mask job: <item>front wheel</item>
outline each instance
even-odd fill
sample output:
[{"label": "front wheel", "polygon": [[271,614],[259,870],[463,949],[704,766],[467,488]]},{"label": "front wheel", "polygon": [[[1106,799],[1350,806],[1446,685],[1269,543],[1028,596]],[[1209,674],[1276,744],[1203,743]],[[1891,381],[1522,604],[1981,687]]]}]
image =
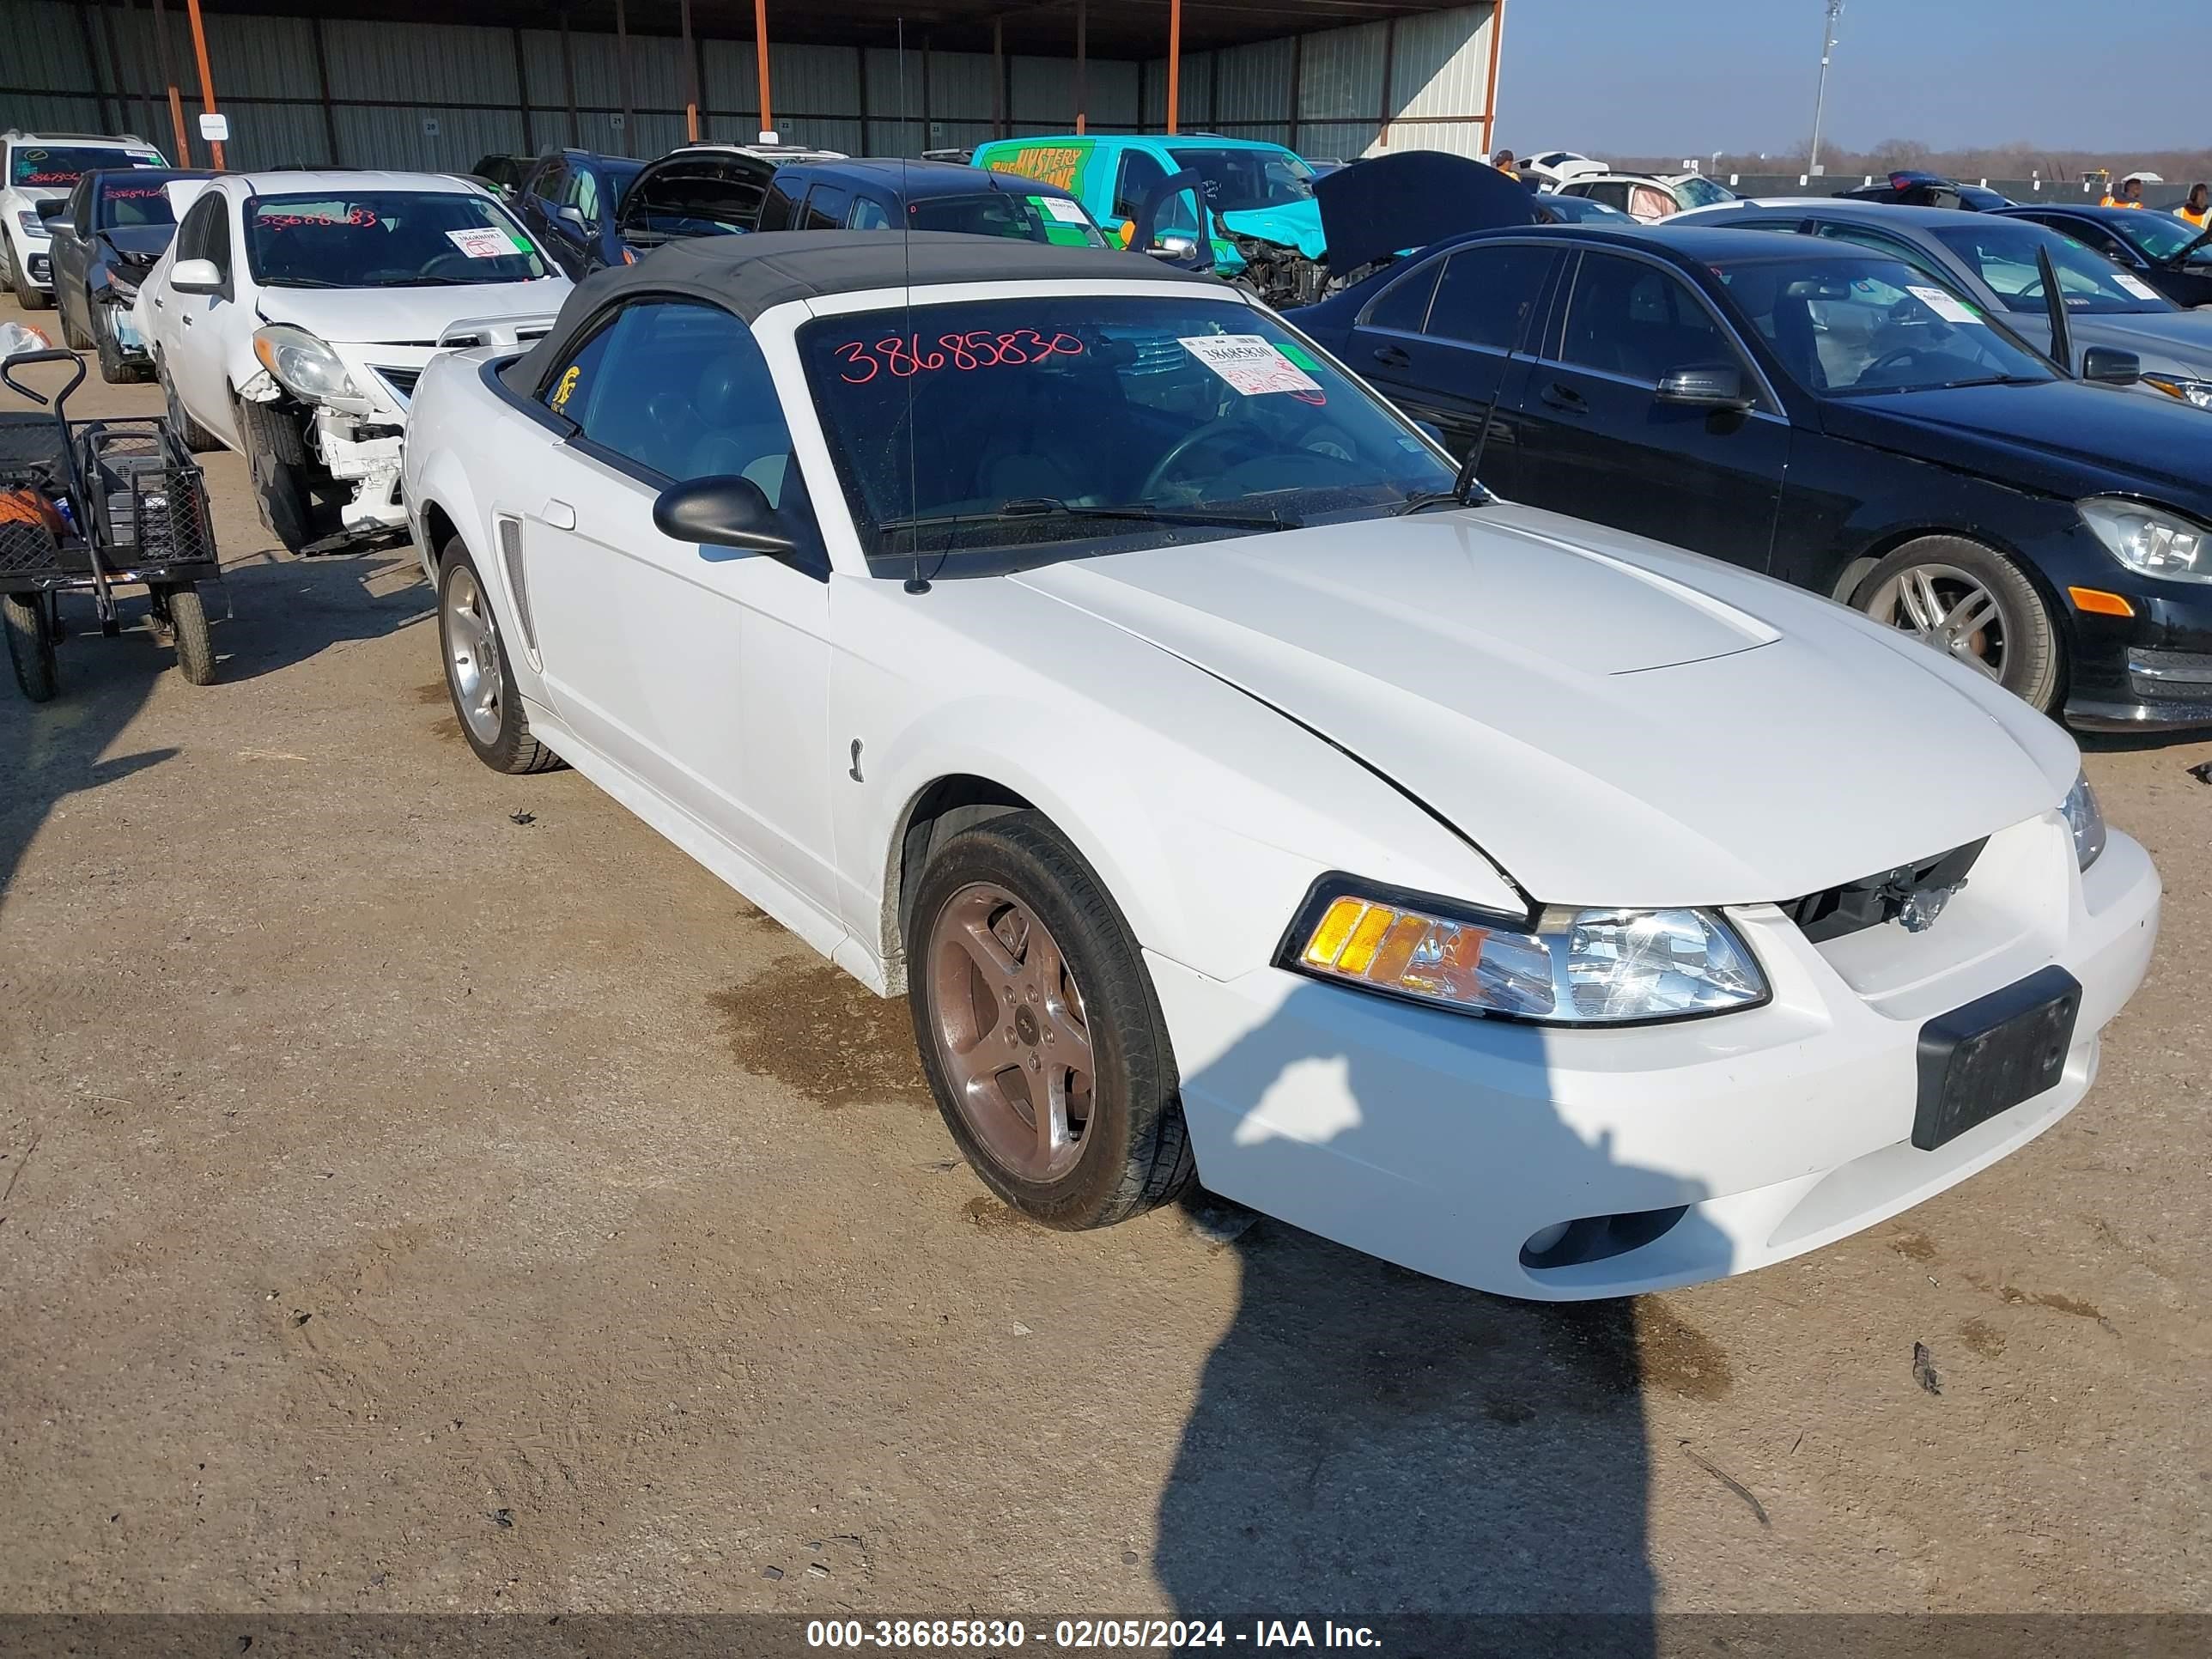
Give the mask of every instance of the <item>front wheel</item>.
[{"label": "front wheel", "polygon": [[2060,701],[2063,658],[2051,610],[2034,584],[2007,558],[1982,544],[1959,537],[1929,536],[1906,544],[1881,560],[1862,582],[1853,602],[1875,621],[1894,626],[1995,681],[2047,714]]},{"label": "front wheel", "polygon": [[125,356],[121,347],[114,337],[113,323],[106,307],[92,307],[90,311],[92,339],[103,381],[111,384],[131,382],[141,378],[139,372]]},{"label": "front wheel", "polygon": [[236,405],[239,427],[248,460],[252,484],[263,524],[289,552],[299,555],[317,539],[313,501],[307,481],[308,471],[301,435],[296,425],[279,412],[262,404],[241,400]]},{"label": "front wheel", "polygon": [[929,858],[913,908],[908,997],[925,1072],[951,1135],[981,1179],[1010,1205],[1046,1225],[1073,1231],[1114,1224],[1171,1198],[1192,1178],[1193,1163],[1166,1024],[1128,927],[1078,853],[1041,814],[1023,811],[958,832]]},{"label": "front wheel", "polygon": [[462,542],[457,538],[448,542],[441,562],[439,634],[448,690],[463,735],[481,761],[496,771],[514,775],[547,771],[562,764],[558,756],[532,736],[493,611],[479,574]]},{"label": "front wheel", "polygon": [[53,296],[49,293],[39,289],[31,283],[27,270],[27,259],[11,258],[14,292],[21,306],[27,311],[49,308],[53,303]]},{"label": "front wheel", "polygon": [[52,701],[58,690],[58,678],[53,641],[45,617],[45,602],[36,594],[0,594],[0,629],[3,627],[15,675],[22,695],[33,703]]}]

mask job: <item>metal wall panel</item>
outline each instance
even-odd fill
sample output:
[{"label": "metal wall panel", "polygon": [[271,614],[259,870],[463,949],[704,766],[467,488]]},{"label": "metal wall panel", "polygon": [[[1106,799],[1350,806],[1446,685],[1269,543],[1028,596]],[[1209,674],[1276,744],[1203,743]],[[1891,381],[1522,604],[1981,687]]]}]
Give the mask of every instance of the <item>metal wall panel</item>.
[{"label": "metal wall panel", "polygon": [[1482,113],[1488,106],[1488,63],[1491,23],[1488,7],[1476,7],[1401,19],[1397,24],[1392,82],[1393,121],[1429,116],[1460,116]]},{"label": "metal wall panel", "polygon": [[1301,122],[1358,119],[1378,123],[1382,113],[1384,45],[1387,24],[1372,24],[1307,35],[1303,41],[1299,94]]},{"label": "metal wall panel", "polygon": [[[247,17],[216,14],[204,16],[210,62],[222,66],[217,86],[219,101],[233,97],[319,99],[312,22],[301,17]],[[187,120],[191,120],[198,103],[191,36],[179,6],[169,7],[169,40],[187,106]],[[340,89],[337,79],[337,45],[341,27],[362,31],[374,26],[325,24],[332,52],[333,96],[383,96],[383,92],[349,93]],[[378,36],[396,44],[407,32],[384,28]]]},{"label": "metal wall panel", "polygon": [[[397,109],[355,106],[340,107],[334,112],[344,163],[404,170],[465,171],[481,155],[518,152],[522,137],[519,113],[513,110],[488,110],[442,106]],[[286,159],[281,156],[256,157],[256,165]]]},{"label": "metal wall panel", "polygon": [[1291,40],[1284,40],[1223,51],[1219,83],[1220,108],[1211,115],[1215,126],[1233,136],[1259,138],[1259,132],[1245,130],[1242,124],[1253,121],[1285,123],[1291,107],[1293,48]]},{"label": "metal wall panel", "polygon": [[[42,0],[13,0],[0,13],[0,38],[5,40],[4,68],[0,68],[0,81],[28,90],[88,92],[94,85],[83,47],[83,33],[76,7]],[[9,114],[6,125],[36,130]]]},{"label": "metal wall panel", "polygon": [[[413,27],[331,19],[323,27],[333,98],[401,104],[420,103],[464,107],[487,105],[515,106],[519,100],[514,33],[502,29],[440,25]],[[222,52],[216,88],[222,95],[241,69],[248,53],[241,48]],[[278,20],[255,18],[237,21],[265,29]],[[307,58],[308,96],[314,94],[312,56]],[[557,79],[547,101],[558,101]]]}]

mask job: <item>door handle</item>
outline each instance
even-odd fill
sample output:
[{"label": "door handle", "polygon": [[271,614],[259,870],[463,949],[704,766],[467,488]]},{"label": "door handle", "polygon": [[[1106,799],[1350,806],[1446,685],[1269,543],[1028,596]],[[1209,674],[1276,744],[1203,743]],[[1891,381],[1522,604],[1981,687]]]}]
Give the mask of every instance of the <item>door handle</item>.
[{"label": "door handle", "polygon": [[1372,357],[1377,362],[1392,368],[1406,368],[1411,366],[1412,360],[1409,355],[1401,349],[1394,345],[1387,345],[1373,349]]},{"label": "door handle", "polygon": [[1541,401],[1549,406],[1564,411],[1577,413],[1587,412],[1588,404],[1583,397],[1571,387],[1555,381],[1546,386],[1539,394]]},{"label": "door handle", "polygon": [[156,309],[165,308],[165,301],[157,295],[153,300],[153,305]]},{"label": "door handle", "polygon": [[562,530],[574,530],[576,524],[576,516],[574,507],[568,503],[555,499],[548,499],[542,514],[545,522],[551,527]]},{"label": "door handle", "polygon": [[183,325],[187,327],[191,326],[195,321],[194,317],[188,313],[183,315],[182,319]]}]

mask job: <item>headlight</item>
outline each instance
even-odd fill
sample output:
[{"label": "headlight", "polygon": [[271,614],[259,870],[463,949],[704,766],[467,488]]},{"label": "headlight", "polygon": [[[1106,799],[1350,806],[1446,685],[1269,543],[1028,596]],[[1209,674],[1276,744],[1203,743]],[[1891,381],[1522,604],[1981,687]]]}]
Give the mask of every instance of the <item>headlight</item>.
[{"label": "headlight", "polygon": [[2107,836],[2106,823],[2097,797],[2085,774],[2079,775],[2060,808],[2071,830],[2080,870],[2086,872],[2105,850]]},{"label": "headlight", "polygon": [[1286,942],[1282,965],[1325,981],[1472,1013],[1553,1024],[1585,1025],[1668,1020],[1757,1006],[1768,1000],[1768,988],[1752,953],[1723,918],[1706,910],[1547,909],[1531,931],[1524,919],[1486,915],[1443,901],[1397,894],[1338,879],[1318,886]]},{"label": "headlight", "polygon": [[2148,374],[2141,376],[2144,383],[2175,398],[2183,400],[2200,409],[2212,410],[2212,380],[2196,380],[2156,374]]},{"label": "headlight", "polygon": [[2187,581],[2212,581],[2212,529],[2170,511],[2124,497],[2097,497],[2076,504],[2081,517],[2122,564],[2147,575]]},{"label": "headlight", "polygon": [[16,214],[20,228],[26,236],[48,240],[51,235],[50,228],[35,210],[19,210]]},{"label": "headlight", "polygon": [[309,402],[361,397],[342,362],[326,343],[303,330],[289,325],[273,325],[258,329],[253,337],[255,354],[264,368],[287,389]]}]

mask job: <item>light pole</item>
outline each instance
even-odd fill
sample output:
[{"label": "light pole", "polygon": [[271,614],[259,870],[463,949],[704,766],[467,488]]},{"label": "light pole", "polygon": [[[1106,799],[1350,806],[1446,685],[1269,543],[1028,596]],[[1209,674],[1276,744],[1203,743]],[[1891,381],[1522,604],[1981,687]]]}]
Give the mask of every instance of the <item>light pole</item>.
[{"label": "light pole", "polygon": [[1820,140],[1824,111],[1826,87],[1832,50],[1836,43],[1836,29],[1844,0],[1824,0],[1826,13],[1824,37],[1808,161],[1808,174],[1820,174]]}]

